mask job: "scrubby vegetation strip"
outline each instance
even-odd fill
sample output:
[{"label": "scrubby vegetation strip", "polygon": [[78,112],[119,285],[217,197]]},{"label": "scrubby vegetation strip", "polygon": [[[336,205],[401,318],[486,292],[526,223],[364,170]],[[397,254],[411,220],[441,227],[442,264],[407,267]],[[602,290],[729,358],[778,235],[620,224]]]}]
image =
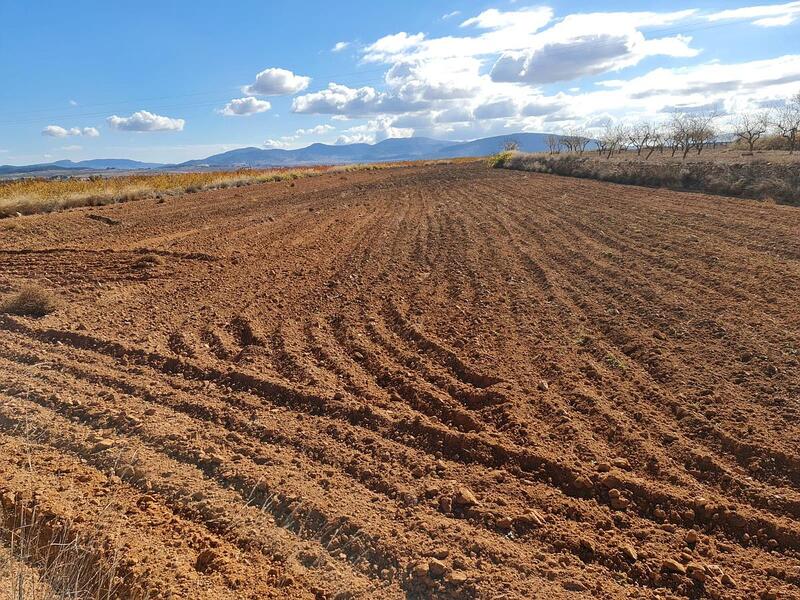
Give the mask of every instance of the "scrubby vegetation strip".
[{"label": "scrubby vegetation strip", "polygon": [[618,183],[692,191],[765,200],[773,200],[777,203],[800,206],[800,162],[782,164],[763,161],[752,161],[744,163],[727,163],[714,161],[674,162],[646,162],[642,160],[631,160],[609,161],[581,155],[549,155],[529,154],[513,151],[505,151],[490,157],[489,166],[494,167],[593,179]]}]

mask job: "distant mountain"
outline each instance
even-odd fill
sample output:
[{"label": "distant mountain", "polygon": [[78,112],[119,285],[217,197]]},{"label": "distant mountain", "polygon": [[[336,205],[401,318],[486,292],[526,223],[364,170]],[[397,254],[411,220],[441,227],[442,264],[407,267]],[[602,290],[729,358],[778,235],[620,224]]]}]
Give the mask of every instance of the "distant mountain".
[{"label": "distant mountain", "polygon": [[316,143],[304,148],[290,150],[280,149],[242,148],[214,155],[203,159],[187,161],[173,166],[182,169],[209,167],[223,168],[246,167],[287,166],[318,164],[343,164],[347,163],[448,158],[488,155],[501,150],[506,142],[515,141],[524,152],[546,151],[546,134],[534,133],[520,133],[480,139],[468,142],[455,142],[422,137],[390,138],[375,144],[362,143],[341,145],[333,145]]},{"label": "distant mountain", "polygon": [[58,166],[49,163],[47,164],[39,164],[19,166],[11,165],[0,165],[0,175],[37,173],[44,171],[59,171],[68,172],[71,170],[64,167]]},{"label": "distant mountain", "polygon": [[452,158],[489,155],[502,150],[506,142],[515,142],[522,151],[537,152],[546,150],[546,133],[517,133],[462,142],[457,142],[420,137],[400,138],[390,138],[375,144],[362,143],[335,145],[316,143],[306,147],[292,150],[249,147],[236,149],[197,160],[192,160],[174,165],[167,165],[123,159],[99,159],[79,161],[62,160],[51,163],[22,166],[0,165],[0,175],[26,174],[44,172],[48,175],[67,175],[73,172],[115,170],[125,171],[153,169],[188,170],[208,168],[226,169],[245,167],[282,167],[321,164],[346,164],[350,163]]},{"label": "distant mountain", "polygon": [[155,163],[143,162],[127,159],[92,159],[75,162],[68,160],[62,160],[54,162],[51,164],[67,168],[92,169],[110,169],[129,170],[150,169],[165,166],[161,163]]},{"label": "distant mountain", "polygon": [[466,142],[456,143],[442,148],[439,153],[443,157],[485,156],[496,153],[504,147],[507,142],[515,142],[521,151],[528,152],[541,152],[547,150],[546,138],[548,134],[536,133],[518,133],[508,135],[489,137]]},{"label": "distant mountain", "polygon": [[182,168],[200,167],[267,166],[286,166],[316,164],[336,164],[373,161],[407,160],[434,156],[438,151],[453,143],[420,137],[410,138],[390,138],[373,145],[364,143],[333,145],[318,143],[303,148],[291,150],[277,149],[264,149],[252,147],[233,150],[198,160],[188,161],[175,166]]},{"label": "distant mountain", "polygon": [[165,165],[158,163],[149,163],[126,159],[93,159],[75,162],[70,160],[61,160],[50,163],[17,166],[13,165],[0,165],[0,175],[17,174],[27,174],[43,172],[53,172],[49,174],[63,174],[68,175],[70,171],[131,170],[142,170],[159,168]]}]

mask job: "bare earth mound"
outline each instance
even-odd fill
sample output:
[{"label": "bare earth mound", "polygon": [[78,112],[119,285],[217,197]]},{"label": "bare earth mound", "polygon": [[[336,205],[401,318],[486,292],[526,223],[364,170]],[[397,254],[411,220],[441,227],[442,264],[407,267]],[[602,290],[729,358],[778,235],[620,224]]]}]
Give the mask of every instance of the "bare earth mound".
[{"label": "bare earth mound", "polygon": [[[800,594],[800,307],[800,211],[792,208],[464,164],[341,174],[170,198],[21,218],[0,225],[0,297],[32,281],[60,296],[59,310],[40,318],[0,314],[0,495],[6,530],[20,515],[39,524],[43,541],[65,530],[96,541],[97,573],[113,567],[114,594],[127,598],[583,598],[797,598]],[[87,210],[119,221],[114,228],[86,217]]]}]

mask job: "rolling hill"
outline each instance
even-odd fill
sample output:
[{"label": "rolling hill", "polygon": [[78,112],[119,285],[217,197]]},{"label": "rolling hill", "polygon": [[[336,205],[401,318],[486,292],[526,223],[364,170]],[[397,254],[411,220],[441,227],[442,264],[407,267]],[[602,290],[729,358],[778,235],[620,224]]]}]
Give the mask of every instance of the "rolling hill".
[{"label": "rolling hill", "polygon": [[479,139],[467,142],[457,142],[420,137],[400,138],[390,138],[374,144],[361,143],[342,145],[333,145],[318,143],[302,148],[290,150],[282,149],[265,149],[253,147],[237,149],[207,157],[178,164],[177,168],[193,168],[214,167],[218,168],[307,165],[312,164],[343,164],[347,163],[449,158],[487,155],[499,151],[507,141],[516,141],[522,151],[531,152],[546,150],[545,133],[519,133]]},{"label": "rolling hill", "polygon": [[0,165],[0,175],[10,176],[40,173],[48,176],[77,174],[113,170],[127,171],[136,170],[185,170],[215,168],[220,169],[251,167],[283,167],[318,164],[333,164],[451,158],[488,155],[501,150],[506,142],[514,140],[522,151],[531,152],[545,151],[546,147],[546,133],[517,133],[462,142],[432,139],[424,137],[390,138],[374,144],[360,143],[336,145],[317,143],[298,149],[287,149],[248,147],[236,149],[204,158],[171,165],[123,159],[96,159],[80,161],[61,160],[50,163],[18,166],[10,165]]}]

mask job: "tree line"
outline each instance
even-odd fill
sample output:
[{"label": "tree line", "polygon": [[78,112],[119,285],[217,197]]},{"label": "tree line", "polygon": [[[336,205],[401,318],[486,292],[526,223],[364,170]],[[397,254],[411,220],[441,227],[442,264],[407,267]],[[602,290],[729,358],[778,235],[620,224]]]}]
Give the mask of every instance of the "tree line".
[{"label": "tree line", "polygon": [[769,136],[783,140],[783,146],[792,154],[797,149],[800,139],[800,92],[775,109],[729,115],[723,124],[721,114],[714,111],[675,113],[668,119],[659,123],[643,121],[635,123],[615,122],[608,118],[596,128],[597,133],[589,133],[585,128],[572,128],[565,130],[563,134],[549,134],[546,139],[549,153],[554,155],[563,152],[582,154],[593,144],[598,155],[610,158],[613,154],[628,151],[635,151],[637,155],[649,159],[655,151],[663,154],[667,151],[672,156],[681,155],[684,159],[692,152],[701,153],[705,148],[723,143],[739,142],[753,152],[757,143]]}]

